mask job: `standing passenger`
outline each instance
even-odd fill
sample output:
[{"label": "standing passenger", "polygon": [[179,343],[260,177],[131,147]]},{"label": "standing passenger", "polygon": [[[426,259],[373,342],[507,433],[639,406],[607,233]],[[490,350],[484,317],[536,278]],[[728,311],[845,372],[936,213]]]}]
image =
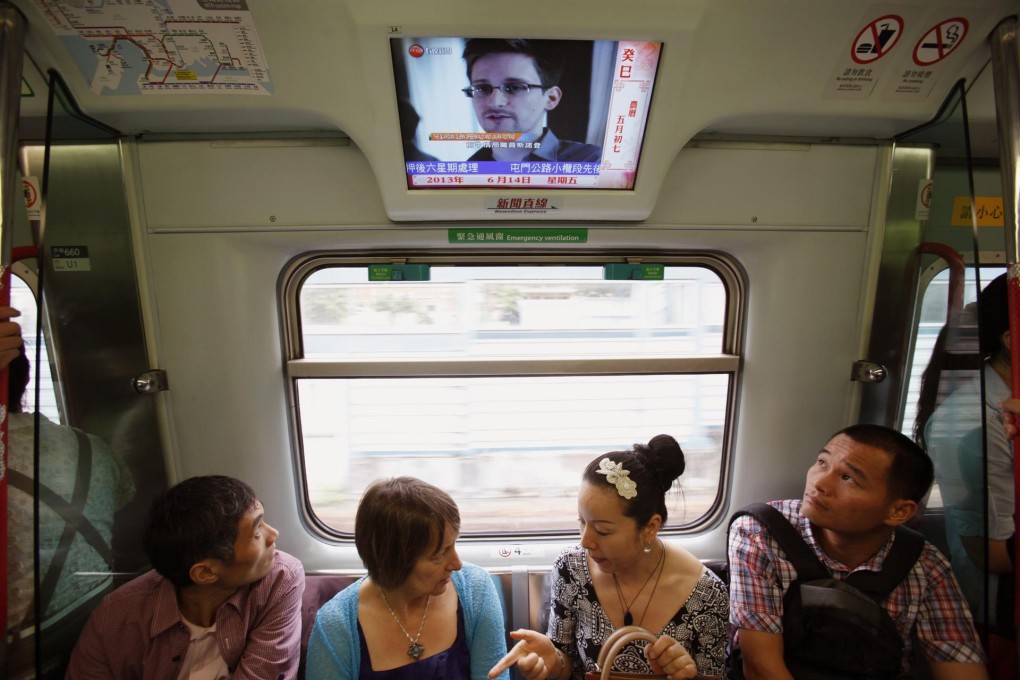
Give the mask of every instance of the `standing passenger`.
[{"label": "standing passenger", "polygon": [[105,598],[92,615],[73,652],[67,676],[68,680],[198,679],[277,680],[296,678],[299,665],[301,631],[300,608],[305,579],[300,561],[274,547],[279,533],[264,521],[264,508],[248,485],[225,475],[188,478],[165,493],[153,505],[145,535],[145,549],[155,569],[129,582]]},{"label": "standing passenger", "polygon": [[495,585],[485,569],[461,562],[454,546],[461,526],[457,505],[446,492],[415,478],[401,477],[374,483],[366,491],[358,507],[355,522],[355,544],[368,573],[335,596],[318,611],[307,650],[307,679],[329,680],[440,678],[447,680],[470,680],[484,677],[487,670],[507,652],[502,611]]},{"label": "standing passenger", "polygon": [[[1014,615],[1015,596],[1012,545],[1015,533],[1014,464],[1013,445],[999,425],[999,403],[1010,396],[1011,367],[1007,278],[1004,274],[992,280],[963,312],[940,332],[928,367],[923,374],[914,438],[927,449],[933,461],[946,516],[946,531],[952,566],[979,628],[983,628],[989,651],[990,677],[1015,679],[1018,675]],[[960,371],[945,370],[948,357],[953,355],[980,356],[980,363],[959,377]],[[937,396],[947,393],[936,409]]]},{"label": "standing passenger", "polygon": [[[102,439],[66,425],[52,422],[40,413],[23,412],[23,399],[30,376],[30,364],[23,348],[9,366],[8,497],[9,544],[8,549],[8,679],[63,677],[70,653],[91,611],[112,588],[114,515],[134,496],[133,478]],[[34,588],[35,555],[33,536],[34,500],[34,450],[38,430],[40,476],[39,519],[40,591]],[[39,631],[45,652],[41,668],[35,668],[35,651]],[[42,614],[41,626],[36,624],[34,600]]]},{"label": "standing passenger", "polygon": [[659,434],[646,445],[635,445],[632,450],[607,453],[595,458],[584,471],[578,502],[581,544],[564,550],[554,565],[551,617],[547,635],[527,630],[512,631],[511,636],[522,641],[491,671],[490,676],[515,664],[527,680],[560,680],[584,678],[585,672],[594,671],[601,647],[615,629],[633,624],[657,634],[656,643],[632,642],[618,654],[615,667],[621,671],[643,674],[664,672],[674,679],[693,678],[696,674],[717,675],[722,673],[727,639],[728,594],[725,585],[695,557],[681,547],[665,543],[656,536],[667,520],[665,496],[686,466],[683,453],[673,436]]}]

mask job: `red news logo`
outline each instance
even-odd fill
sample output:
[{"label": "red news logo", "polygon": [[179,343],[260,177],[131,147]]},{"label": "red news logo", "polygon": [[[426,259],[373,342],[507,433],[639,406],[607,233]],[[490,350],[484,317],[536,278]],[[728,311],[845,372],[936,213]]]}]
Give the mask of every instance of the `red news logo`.
[{"label": "red news logo", "polygon": [[424,47],[421,45],[416,43],[411,45],[408,49],[409,54],[416,59],[427,55],[430,56],[448,56],[453,54],[453,50],[452,47]]}]

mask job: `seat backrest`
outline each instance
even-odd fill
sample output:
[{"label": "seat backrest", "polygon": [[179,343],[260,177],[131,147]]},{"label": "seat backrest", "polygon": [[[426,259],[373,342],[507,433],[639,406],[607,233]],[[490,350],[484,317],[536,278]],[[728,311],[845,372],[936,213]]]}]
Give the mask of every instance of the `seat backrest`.
[{"label": "seat backrest", "polygon": [[335,595],[356,581],[358,577],[351,575],[317,574],[306,574],[305,579],[305,588],[302,600],[302,607],[301,620],[302,626],[300,667],[298,678],[304,678],[307,647],[315,617],[320,607],[330,600]]}]

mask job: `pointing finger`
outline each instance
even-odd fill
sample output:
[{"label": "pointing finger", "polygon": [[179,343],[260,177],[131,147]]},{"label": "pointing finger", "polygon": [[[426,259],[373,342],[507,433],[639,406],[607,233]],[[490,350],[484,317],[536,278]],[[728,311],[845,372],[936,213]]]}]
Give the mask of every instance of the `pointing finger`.
[{"label": "pointing finger", "polygon": [[523,656],[528,652],[525,649],[527,643],[527,639],[521,639],[488,673],[488,678],[494,678],[515,664]]}]

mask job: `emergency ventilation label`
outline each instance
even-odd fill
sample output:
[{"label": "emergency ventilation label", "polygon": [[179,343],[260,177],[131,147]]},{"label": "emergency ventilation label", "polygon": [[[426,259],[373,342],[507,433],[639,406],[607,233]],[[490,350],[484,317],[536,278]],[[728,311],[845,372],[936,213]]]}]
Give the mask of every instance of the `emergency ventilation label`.
[{"label": "emergency ventilation label", "polygon": [[588,236],[588,228],[514,228],[507,229],[495,228],[456,228],[448,230],[449,243],[488,243],[492,244],[497,243],[502,245],[517,244],[586,243]]}]

